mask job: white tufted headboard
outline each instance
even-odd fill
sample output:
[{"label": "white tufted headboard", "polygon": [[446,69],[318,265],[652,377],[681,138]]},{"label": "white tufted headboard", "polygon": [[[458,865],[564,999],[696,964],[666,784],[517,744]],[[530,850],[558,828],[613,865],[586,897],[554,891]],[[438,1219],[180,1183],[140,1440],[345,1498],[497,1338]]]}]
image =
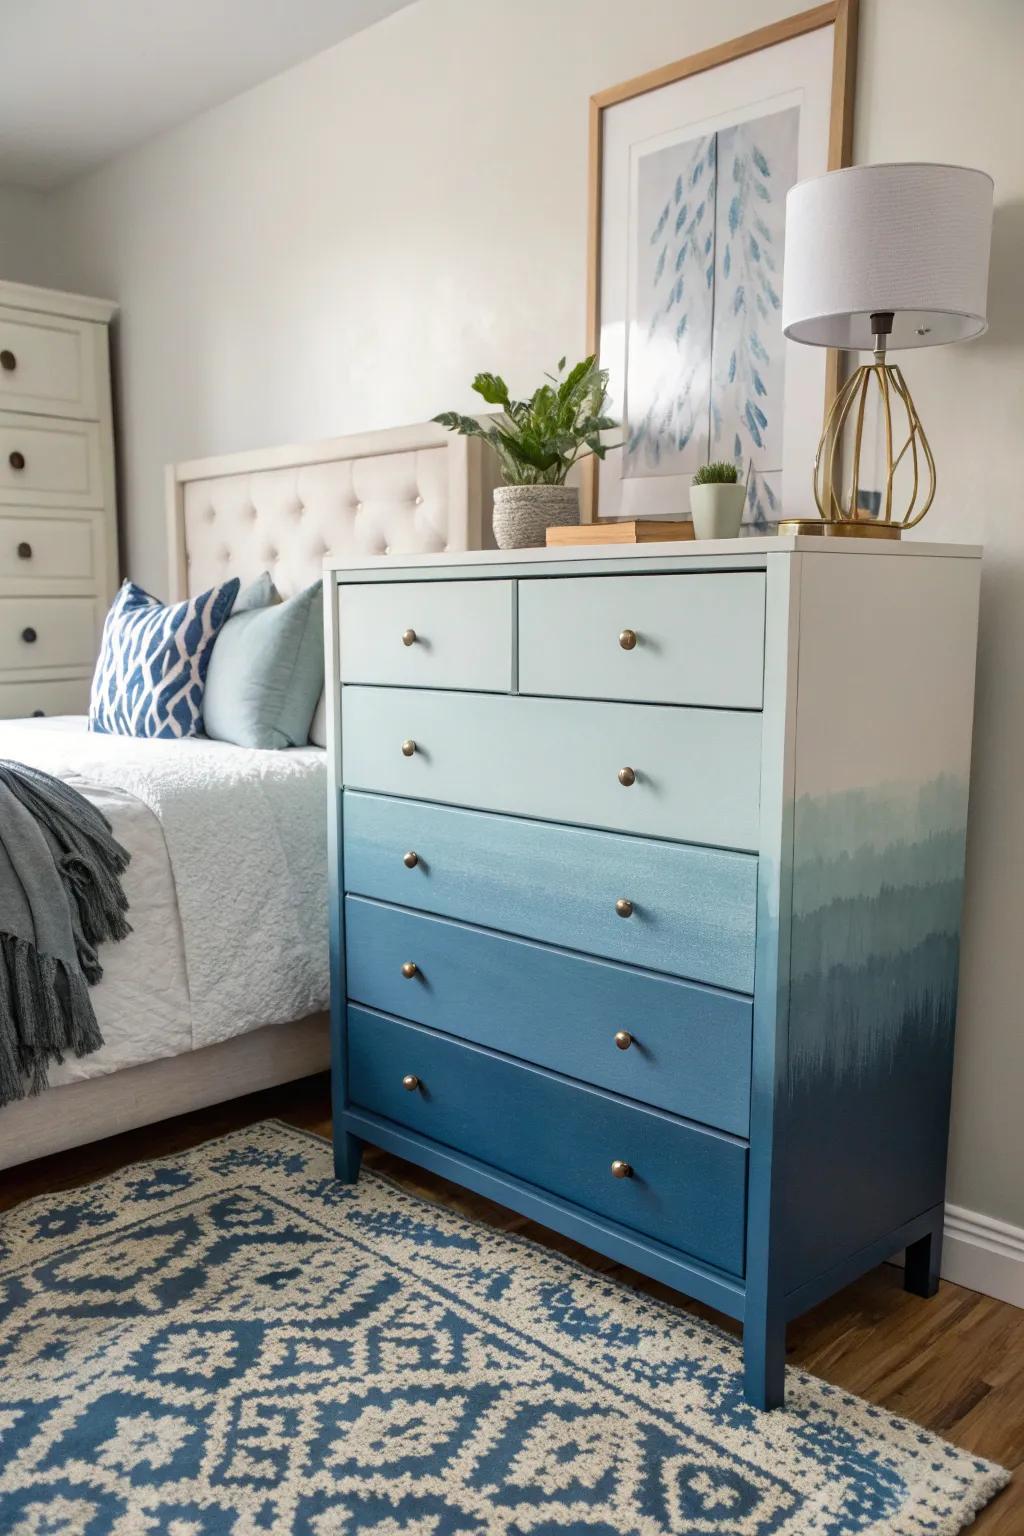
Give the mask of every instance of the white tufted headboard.
[{"label": "white tufted headboard", "polygon": [[325,555],[419,553],[478,548],[490,542],[489,496],[493,482],[480,440],[455,436],[433,423],[374,432],[305,445],[288,446],[170,465],[167,471],[170,601],[175,601],[237,575],[244,586],[268,569],[285,599],[319,578]]}]

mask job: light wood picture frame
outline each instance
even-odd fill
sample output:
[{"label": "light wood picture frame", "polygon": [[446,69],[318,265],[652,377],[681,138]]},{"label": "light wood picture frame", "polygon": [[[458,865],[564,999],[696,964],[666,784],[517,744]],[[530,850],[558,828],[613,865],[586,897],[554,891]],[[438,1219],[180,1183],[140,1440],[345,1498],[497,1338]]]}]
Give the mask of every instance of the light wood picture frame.
[{"label": "light wood picture frame", "polygon": [[[587,351],[600,354],[603,365],[612,365],[612,412],[625,401],[626,353],[623,339],[620,366],[607,355],[608,314],[602,285],[605,274],[608,211],[612,201],[605,193],[610,161],[618,156],[617,170],[622,170],[620,150],[607,151],[608,130],[617,109],[750,58],[831,28],[831,47],[826,36],[796,47],[813,48],[827,80],[819,80],[815,108],[818,114],[819,162],[796,177],[844,167],[851,160],[857,41],[858,0],[831,1],[601,91],[590,99],[587,262]],[[581,513],[584,522],[601,517],[685,516],[688,475],[670,475],[659,469],[656,488],[648,495],[637,478],[630,488],[641,496],[626,505],[618,490],[626,449],[610,456],[603,467],[591,458],[585,461]],[[839,387],[843,355],[830,350],[822,356],[816,349],[795,349],[788,343],[785,366],[820,379],[821,418],[816,407],[797,448],[788,452],[791,460],[802,463],[803,436],[816,445],[823,418]],[[683,109],[675,135],[717,131],[706,105],[710,84],[731,78],[725,74],[698,83],[703,100]],[[757,89],[768,96],[763,83],[784,56],[780,51],[742,69],[761,68]],[[799,394],[801,422],[808,414],[808,386]],[[616,239],[629,240],[624,219],[615,218]],[[617,210],[628,202],[617,181],[614,195]],[[667,110],[677,110],[678,95],[663,98]],[[790,396],[796,392],[786,381],[787,422],[790,416]],[[809,499],[813,445],[807,463],[807,493]],[[620,330],[624,332],[628,317],[623,303]],[[625,279],[617,273],[613,281],[624,290]],[[733,453],[711,453],[709,457],[734,457]],[[797,506],[787,506],[785,515],[794,515]],[[669,495],[670,480],[679,487]],[[626,260],[616,254],[617,268]],[[784,515],[778,506],[772,518]],[[781,472],[774,485],[781,488]]]}]

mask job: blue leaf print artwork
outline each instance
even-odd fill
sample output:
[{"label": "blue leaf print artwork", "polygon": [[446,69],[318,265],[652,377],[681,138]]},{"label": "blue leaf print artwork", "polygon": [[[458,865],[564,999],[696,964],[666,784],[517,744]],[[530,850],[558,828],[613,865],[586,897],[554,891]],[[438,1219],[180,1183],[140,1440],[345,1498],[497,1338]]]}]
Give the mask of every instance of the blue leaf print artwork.
[{"label": "blue leaf print artwork", "polygon": [[651,154],[642,161],[638,196],[640,227],[645,233],[646,250],[637,253],[637,295],[627,340],[626,412],[628,432],[624,453],[624,474],[675,473],[680,462],[699,462],[706,449],[709,434],[711,330],[714,300],[716,149],[713,134]]},{"label": "blue leaf print artwork", "polygon": [[781,476],[785,342],[781,332],[780,291],[786,193],[797,177],[798,107],[724,129],[719,135],[719,161],[726,168],[718,198],[729,209],[719,241],[716,277],[716,325],[713,339],[712,396],[720,406],[723,431],[710,433],[709,458],[732,457],[759,478],[748,499],[748,514],[756,523],[770,511],[764,475]]},{"label": "blue leaf print artwork", "polygon": [[625,413],[628,427],[623,476],[687,475],[708,458],[733,458],[748,479],[747,520],[762,527],[780,515],[785,345],[781,330],[780,305],[786,192],[796,179],[799,108],[795,107],[643,154],[636,164],[636,224],[630,259],[634,267],[626,348]]}]

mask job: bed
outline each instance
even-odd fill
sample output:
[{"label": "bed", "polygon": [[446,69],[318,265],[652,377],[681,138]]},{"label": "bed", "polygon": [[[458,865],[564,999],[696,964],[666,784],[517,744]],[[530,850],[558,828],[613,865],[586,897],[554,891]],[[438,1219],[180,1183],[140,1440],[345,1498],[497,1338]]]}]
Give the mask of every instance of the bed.
[{"label": "bed", "polygon": [[[103,949],[104,978],[91,993],[105,1044],[99,1052],[52,1068],[47,1092],[0,1108],[0,1168],[316,1072],[327,1065],[326,754],[321,745],[267,753],[200,739],[169,742],[91,735],[82,716],[0,722],[0,757],[30,763],[71,781],[102,809],[133,856],[125,881],[132,935]],[[319,577],[326,556],[443,551],[479,547],[484,540],[491,484],[479,442],[450,435],[432,424],[178,464],[166,471],[171,601],[237,575],[244,586],[268,569],[285,598]],[[312,738],[323,743],[323,721],[317,720]]]}]

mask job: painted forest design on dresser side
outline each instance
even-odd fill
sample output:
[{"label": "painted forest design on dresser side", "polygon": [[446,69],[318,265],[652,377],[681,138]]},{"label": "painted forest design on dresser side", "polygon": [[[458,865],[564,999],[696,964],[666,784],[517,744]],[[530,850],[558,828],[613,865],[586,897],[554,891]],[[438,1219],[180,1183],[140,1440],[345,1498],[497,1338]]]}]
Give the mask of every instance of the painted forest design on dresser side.
[{"label": "painted forest design on dresser side", "polygon": [[967,801],[966,785],[948,775],[921,786],[892,785],[822,797],[801,797],[796,804],[791,975],[791,1087],[826,1076],[838,1084],[876,1070],[912,1039],[937,1047],[952,1030],[955,1003]]},{"label": "painted forest design on dresser side", "polygon": [[889,783],[874,788],[798,798],[794,810],[793,910],[790,953],[787,1160],[795,1196],[788,1258],[793,1279],[803,1279],[830,1260],[832,1214],[860,1223],[865,1244],[885,1228],[887,1202],[923,1210],[942,1198],[949,1079],[955,1024],[967,802],[966,782],[944,774],[920,785]]}]

